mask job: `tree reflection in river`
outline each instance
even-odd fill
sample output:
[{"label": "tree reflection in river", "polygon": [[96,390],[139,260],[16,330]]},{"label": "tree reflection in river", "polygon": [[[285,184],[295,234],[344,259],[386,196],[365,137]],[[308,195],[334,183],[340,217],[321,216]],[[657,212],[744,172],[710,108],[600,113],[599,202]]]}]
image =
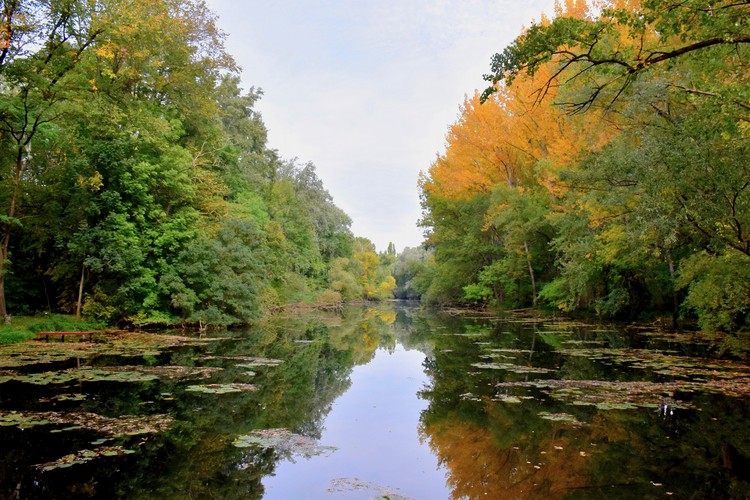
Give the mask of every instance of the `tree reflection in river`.
[{"label": "tree reflection in river", "polygon": [[[421,394],[431,402],[422,418],[421,435],[450,472],[451,498],[600,498],[604,496],[643,498],[670,495],[693,498],[746,497],[750,494],[749,477],[750,438],[741,417],[750,409],[747,399],[700,393],[673,394],[668,391],[653,394],[654,399],[680,397],[682,405],[622,403],[619,395],[596,405],[586,402],[585,381],[663,381],[667,378],[650,369],[632,369],[644,364],[631,350],[628,363],[616,363],[572,355],[560,355],[566,345],[622,346],[628,342],[643,341],[612,330],[598,332],[579,327],[560,333],[554,324],[469,321],[467,325],[454,322],[448,332],[435,337],[435,357],[425,363],[433,383]],[[564,389],[552,394],[536,389],[545,385],[521,382],[553,378]],[[655,345],[660,351],[668,347],[671,356],[697,351],[694,345]],[[565,389],[565,380],[582,381]],[[555,371],[537,373],[529,367]],[[513,386],[529,388],[520,392]],[[496,363],[477,363],[479,359]],[[711,364],[708,358],[698,362]]]},{"label": "tree reflection in river", "polygon": [[[0,494],[4,498],[258,498],[275,496],[267,486],[301,481],[305,469],[324,483],[318,497],[370,498],[375,495],[418,499],[421,492],[458,498],[564,498],[639,497],[750,498],[750,438],[745,419],[750,409],[750,368],[745,363],[710,359],[711,345],[693,335],[642,328],[617,328],[530,317],[465,318],[386,303],[377,307],[351,307],[339,312],[282,315],[247,331],[218,332],[215,340],[191,339],[157,346],[129,337],[122,342],[15,345],[0,348]],[[268,447],[235,447],[234,440],[260,429],[283,429],[339,450],[310,458]],[[171,422],[167,431],[138,434],[113,432],[118,421],[143,417]],[[369,444],[388,444],[386,454],[370,452]],[[82,418],[103,424],[80,428]]]}]

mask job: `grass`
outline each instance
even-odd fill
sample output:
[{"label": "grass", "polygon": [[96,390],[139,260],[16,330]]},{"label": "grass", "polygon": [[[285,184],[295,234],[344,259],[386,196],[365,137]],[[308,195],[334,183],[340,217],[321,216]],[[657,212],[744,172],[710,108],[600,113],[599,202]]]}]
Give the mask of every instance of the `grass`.
[{"label": "grass", "polygon": [[73,316],[57,314],[46,314],[37,316],[14,316],[11,324],[0,324],[0,345],[5,344],[12,344],[27,341],[33,339],[36,333],[42,331],[85,331],[98,330],[106,326],[101,322],[84,319],[77,319]]},{"label": "grass", "polygon": [[7,330],[4,328],[0,328],[0,345],[4,345],[17,343],[26,341],[30,340],[34,338],[35,334],[30,332],[16,329],[12,330]]}]

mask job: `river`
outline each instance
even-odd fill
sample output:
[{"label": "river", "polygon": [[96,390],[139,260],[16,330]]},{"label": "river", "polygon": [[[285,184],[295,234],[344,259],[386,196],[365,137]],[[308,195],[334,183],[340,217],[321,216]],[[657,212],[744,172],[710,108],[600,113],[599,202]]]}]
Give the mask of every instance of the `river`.
[{"label": "river", "polygon": [[671,332],[654,325],[593,324],[519,314],[498,318],[437,313],[402,304],[383,304],[376,307],[350,307],[338,313],[319,312],[280,316],[252,329],[213,332],[207,335],[173,332],[98,337],[92,342],[34,342],[0,348],[0,498],[162,498],[370,499],[549,498],[750,498],[750,439],[745,420],[750,411],[750,365],[718,357],[717,339],[691,332]]}]

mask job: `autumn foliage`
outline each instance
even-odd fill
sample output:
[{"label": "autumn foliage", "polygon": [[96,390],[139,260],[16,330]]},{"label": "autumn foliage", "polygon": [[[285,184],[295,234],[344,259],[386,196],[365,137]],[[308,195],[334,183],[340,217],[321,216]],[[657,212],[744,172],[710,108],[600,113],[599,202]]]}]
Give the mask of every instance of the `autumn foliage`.
[{"label": "autumn foliage", "polygon": [[[555,17],[530,26],[507,48],[493,57],[488,89],[465,98],[458,121],[449,128],[445,149],[420,178],[427,242],[433,253],[422,295],[427,301],[520,307],[542,303],[564,311],[588,310],[604,316],[632,317],[653,312],[698,319],[705,327],[732,330],[747,328],[750,303],[732,291],[746,288],[750,274],[750,193],[747,140],[748,136],[750,30],[739,19],[749,13],[745,3],[603,1],[594,3],[568,1],[556,4]],[[730,260],[738,265],[737,286],[719,290],[708,286]]]}]

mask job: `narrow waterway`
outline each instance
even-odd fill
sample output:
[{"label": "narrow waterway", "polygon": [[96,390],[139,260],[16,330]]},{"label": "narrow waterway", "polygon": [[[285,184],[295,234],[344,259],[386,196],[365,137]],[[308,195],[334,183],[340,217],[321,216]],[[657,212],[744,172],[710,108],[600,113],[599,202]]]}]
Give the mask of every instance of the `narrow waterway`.
[{"label": "narrow waterway", "polygon": [[134,333],[78,342],[33,342],[0,347],[0,498],[47,499],[86,498],[156,500],[193,498],[292,499],[329,499],[640,498],[750,498],[750,433],[746,430],[750,404],[750,365],[722,354],[721,337],[663,330],[653,325],[588,324],[556,318],[512,315],[500,318],[455,316],[394,304],[351,308],[340,312],[288,315],[251,329],[215,332],[207,336],[180,332]]},{"label": "narrow waterway", "polygon": [[320,444],[336,447],[336,451],[329,454],[294,461],[286,460],[278,465],[274,474],[263,480],[268,499],[337,498],[369,499],[382,496],[433,499],[448,498],[446,470],[438,465],[437,458],[419,436],[420,417],[428,403],[417,396],[429,382],[423,366],[425,354],[415,349],[408,350],[399,343],[392,349],[377,348],[374,358],[365,365],[354,368],[351,374],[351,387],[333,403],[332,408],[325,420]]}]

